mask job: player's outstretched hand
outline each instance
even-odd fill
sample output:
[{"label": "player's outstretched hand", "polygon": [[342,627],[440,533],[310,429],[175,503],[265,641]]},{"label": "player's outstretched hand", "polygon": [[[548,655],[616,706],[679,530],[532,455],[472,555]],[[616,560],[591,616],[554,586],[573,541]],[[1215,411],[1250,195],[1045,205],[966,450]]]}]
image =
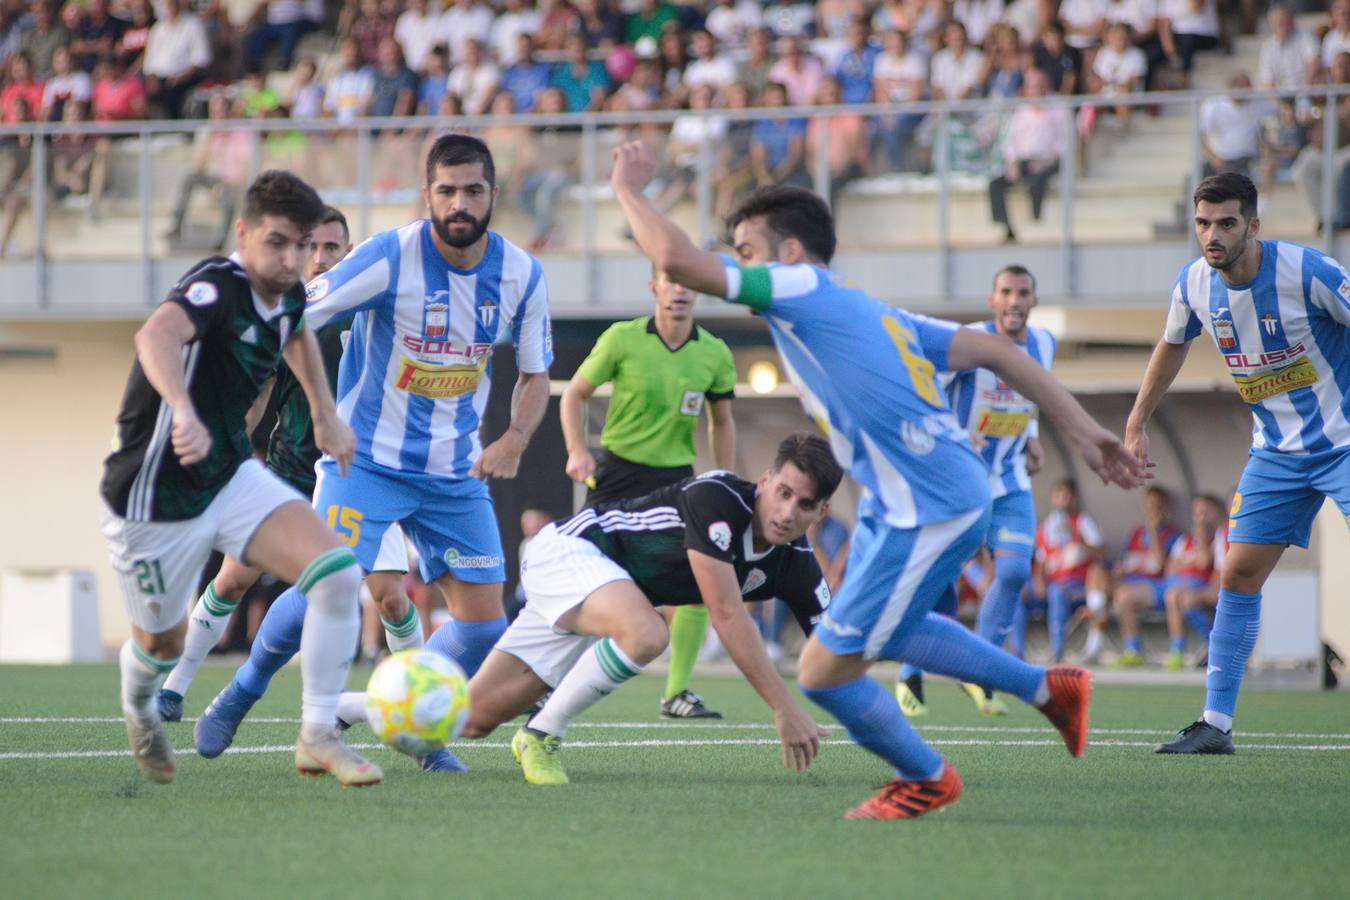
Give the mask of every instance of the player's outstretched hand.
[{"label": "player's outstretched hand", "polygon": [[197,417],[194,410],[174,411],[171,439],[174,451],[183,465],[192,465],[203,461],[211,451],[212,441],[210,433]]},{"label": "player's outstretched hand", "polygon": [[1094,422],[1074,437],[1080,453],[1089,466],[1106,482],[1128,489],[1138,487],[1146,480],[1152,477],[1144,461],[1125,447],[1124,443],[1115,435]]},{"label": "player's outstretched hand", "polygon": [[652,180],[656,171],[656,161],[650,149],[643,141],[632,141],[621,144],[613,150],[613,168],[610,181],[616,190],[625,188],[636,193],[641,192]]},{"label": "player's outstretched hand", "polygon": [[508,429],[502,436],[484,449],[470,471],[470,477],[485,479],[489,478],[506,479],[514,478],[518,471],[521,456],[525,448],[525,442],[516,431]]},{"label": "player's outstretched hand", "polygon": [[1124,443],[1127,449],[1150,470],[1156,467],[1156,463],[1149,458],[1150,443],[1146,431],[1142,429],[1133,429],[1127,426]]},{"label": "player's outstretched hand", "polygon": [[315,419],[314,426],[315,445],[319,450],[333,458],[337,464],[340,475],[345,477],[348,467],[354,456],[356,441],[354,433],[350,427],[339,419],[333,418],[332,420],[321,422]]},{"label": "player's outstretched hand", "polygon": [[587,449],[578,452],[569,454],[565,469],[565,473],[575,482],[584,484],[595,474],[596,464],[593,456]]},{"label": "player's outstretched hand", "polygon": [[819,751],[820,745],[818,741],[828,733],[795,703],[783,710],[775,712],[775,724],[783,750],[783,760],[785,768],[799,772],[807,769]]}]

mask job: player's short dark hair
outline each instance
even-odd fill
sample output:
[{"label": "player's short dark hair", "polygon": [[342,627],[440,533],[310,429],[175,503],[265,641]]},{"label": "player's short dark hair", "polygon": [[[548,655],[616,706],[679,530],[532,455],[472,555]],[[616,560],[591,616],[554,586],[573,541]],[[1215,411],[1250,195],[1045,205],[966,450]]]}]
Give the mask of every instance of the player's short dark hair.
[{"label": "player's short dark hair", "polygon": [[818,435],[802,432],[796,432],[788,436],[779,444],[771,470],[777,473],[785,464],[790,463],[812,479],[817,488],[816,501],[826,501],[833,495],[843,477],[843,471],[833,454],[827,441]]},{"label": "player's short dark hair", "polygon": [[334,223],[339,224],[343,232],[344,239],[350,242],[350,230],[346,217],[340,210],[335,207],[326,205],[320,218],[316,226]]},{"label": "player's short dark hair", "polygon": [[442,166],[457,166],[476,162],[481,163],[484,175],[490,187],[495,187],[495,168],[491,151],[481,139],[467,134],[453,133],[439,137],[429,151],[426,160],[426,180],[428,185],[433,183],[438,168]]},{"label": "player's short dark hair", "polygon": [[829,264],[835,252],[837,241],[832,214],[828,205],[821,197],[809,190],[793,186],[780,185],[760,188],[742,201],[727,218],[726,225],[729,235],[742,222],[755,218],[764,217],[773,247],[787,238],[794,238],[801,242],[808,255],[824,264]]},{"label": "player's short dark hair", "polygon": [[1029,269],[1022,265],[1013,263],[1006,265],[995,273],[992,284],[996,284],[999,277],[1004,274],[1009,274],[1015,276],[1026,276],[1031,280],[1032,292],[1035,293],[1036,287],[1036,279],[1033,273]]},{"label": "player's short dark hair", "polygon": [[1234,200],[1239,201],[1241,215],[1249,220],[1256,216],[1258,192],[1254,183],[1245,175],[1233,172],[1226,172],[1203,178],[1196,187],[1193,197],[1193,205],[1203,201],[1216,204]]},{"label": "player's short dark hair", "polygon": [[273,215],[285,218],[297,225],[303,232],[311,232],[323,215],[325,206],[316,191],[306,182],[294,174],[278,170],[268,170],[259,175],[249,187],[246,196],[243,217],[246,222],[255,223],[265,215]]}]

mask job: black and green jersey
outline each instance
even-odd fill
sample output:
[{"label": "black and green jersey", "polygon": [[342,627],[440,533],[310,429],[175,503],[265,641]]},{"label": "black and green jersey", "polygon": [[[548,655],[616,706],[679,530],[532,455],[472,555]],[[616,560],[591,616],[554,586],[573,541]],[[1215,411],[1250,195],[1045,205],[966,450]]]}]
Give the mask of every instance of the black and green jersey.
[{"label": "black and green jersey", "polygon": [[703,602],[687,557],[690,549],[732,564],[745,602],[778,598],[786,602],[807,635],[831,598],[815,556],[805,538],[756,553],[753,546],[752,525],[756,485],[721,470],[690,478],[640,497],[596,509],[586,508],[556,525],[558,533],[586,539],[629,573],[653,605],[689,605]]},{"label": "black and green jersey", "polygon": [[196,327],[192,340],[183,347],[184,381],[198,416],[212,437],[211,452],[202,462],[184,467],[171,447],[172,416],[170,409],[147,379],[138,360],[133,364],[117,419],[115,449],[105,461],[100,493],[116,514],[132,521],[180,521],[200,515],[251,453],[244,416],[282,360],[282,347],[303,327],[304,285],[298,282],[271,310],[253,293],[245,271],[238,260],[213,257],[194,266],[172,290],[164,302],[179,305]]},{"label": "black and green jersey", "polygon": [[[313,493],[316,480],[315,465],[321,454],[314,442],[313,423],[309,402],[298,380],[284,362],[278,369],[273,391],[276,403],[277,419],[269,439],[266,464],[269,469],[307,496]],[[354,313],[328,323],[316,333],[330,389],[336,395],[339,365]]]},{"label": "black and green jersey", "polygon": [[736,378],[733,356],[727,344],[696,324],[688,340],[672,350],[657,333],[654,317],[648,316],[613,324],[601,336],[577,372],[595,387],[613,381],[613,390],[601,439],[602,445],[619,457],[642,465],[666,468],[693,464],[696,456],[694,433],[705,398],[714,401],[733,397]]}]

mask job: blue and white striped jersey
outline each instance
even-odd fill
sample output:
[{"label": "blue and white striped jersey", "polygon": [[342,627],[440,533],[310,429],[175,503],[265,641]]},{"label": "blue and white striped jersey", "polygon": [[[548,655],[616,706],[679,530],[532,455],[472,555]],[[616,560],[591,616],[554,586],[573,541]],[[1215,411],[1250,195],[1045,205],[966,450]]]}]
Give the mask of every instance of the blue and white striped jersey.
[{"label": "blue and white striped jersey", "polygon": [[339,414],[356,433],[358,459],[397,470],[465,478],[482,449],[478,428],[488,398],[493,347],[509,327],[520,371],[534,373],[547,371],[553,356],[547,289],[540,262],[492,231],[483,259],[473,270],[459,270],[446,263],[433,242],[429,220],[421,220],[374,236],[309,285],[306,319],[316,329],[347,310],[357,312],[339,370],[337,397]]},{"label": "blue and white striped jersey", "polygon": [[1283,241],[1260,241],[1262,258],[1257,277],[1247,285],[1231,286],[1202,257],[1183,267],[1176,281],[1164,337],[1170,344],[1186,343],[1207,330],[1217,345],[1241,395],[1254,415],[1253,448],[1296,454],[1314,453],[1350,446],[1350,348],[1345,327],[1350,326],[1350,277],[1336,261],[1314,249]]},{"label": "blue and white striped jersey", "polygon": [[886,306],[861,291],[844,286],[834,272],[808,264],[740,267],[728,257],[726,261],[727,295],[730,300],[751,306],[765,318],[790,379],[797,388],[808,415],[827,433],[838,461],[884,510],[887,523],[896,528],[912,528],[953,519],[989,504],[987,468],[975,455],[934,374],[947,368],[947,351],[958,324],[916,315]]},{"label": "blue and white striped jersey", "polygon": [[[1037,408],[989,369],[980,368],[940,376],[951,406],[963,428],[970,433],[979,435],[986,443],[977,451],[989,469],[991,496],[996,499],[1009,493],[1031,490],[1026,467],[1026,444],[1028,439],[1038,435]],[[1046,369],[1050,369],[1057,346],[1054,336],[1046,329],[1028,326],[1026,330],[1026,342],[1018,345],[1033,359]],[[993,334],[998,333],[994,321],[985,321],[967,326]]]}]

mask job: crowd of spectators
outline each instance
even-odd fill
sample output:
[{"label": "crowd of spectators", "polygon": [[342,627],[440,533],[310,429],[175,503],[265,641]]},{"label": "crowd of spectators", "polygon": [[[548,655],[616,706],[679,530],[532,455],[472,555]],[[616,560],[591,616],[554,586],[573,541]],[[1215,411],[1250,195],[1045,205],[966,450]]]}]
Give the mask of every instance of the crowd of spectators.
[{"label": "crowd of spectators", "polygon": [[[888,102],[897,106],[890,116],[838,119],[823,139],[798,118],[769,119],[744,129],[676,122],[663,189],[668,199],[684,196],[690,169],[688,138],[717,137],[718,203],[723,206],[739,187],[769,181],[810,182],[822,146],[832,194],[853,178],[881,171],[931,166],[934,124],[903,106],[916,100],[1089,93],[1110,97],[1146,88],[1185,86],[1196,55],[1228,42],[1218,0],[751,0],[676,3],[653,0],[360,0],[324,4],[321,0],[0,0],[0,121],[115,121],[152,117],[204,119],[215,95],[228,98],[228,117],[330,118],[340,123],[367,116],[451,116],[495,111],[704,109]],[[1350,0],[1335,0],[1322,37],[1300,31],[1286,9],[1272,9],[1257,82],[1285,92],[1335,77],[1337,55],[1350,49]],[[1011,136],[1004,117],[975,116],[949,124],[950,168],[975,170],[1001,183],[995,192],[1025,180],[1039,199],[1051,168],[1026,157],[1028,135]],[[72,148],[60,182],[71,195],[92,191],[99,180],[97,142],[88,142],[86,164]],[[24,149],[11,140],[0,164],[0,197],[22,186]],[[1292,172],[1321,149],[1301,146],[1264,155],[1268,169]],[[1129,107],[1106,102],[1094,108],[1127,123]],[[1306,127],[1318,111],[1307,102],[1294,110],[1294,121]],[[1092,115],[1077,126],[1089,134]]]}]

